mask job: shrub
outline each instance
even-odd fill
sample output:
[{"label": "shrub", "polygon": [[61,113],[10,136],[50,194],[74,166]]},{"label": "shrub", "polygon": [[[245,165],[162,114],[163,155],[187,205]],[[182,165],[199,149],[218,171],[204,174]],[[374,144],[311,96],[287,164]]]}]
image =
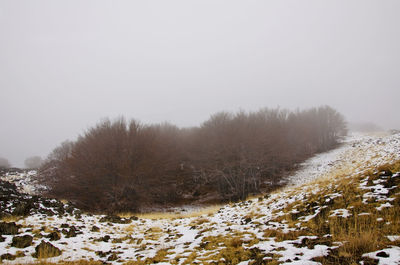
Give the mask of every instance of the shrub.
[{"label": "shrub", "polygon": [[257,112],[231,114],[225,112],[217,113],[199,127],[182,129],[168,123],[152,125],[144,125],[134,120],[127,122],[122,118],[112,121],[106,119],[87,131],[74,142],[65,142],[54,150],[41,169],[41,175],[48,186],[52,195],[74,202],[84,210],[117,212],[137,211],[146,205],[157,205],[162,206],[198,200],[214,202],[243,200],[251,193],[256,193],[266,188],[264,182],[270,182],[272,188],[279,182],[283,172],[293,169],[296,163],[302,162],[316,152],[324,151],[335,146],[340,136],[346,133],[346,127],[343,117],[329,106],[293,112],[279,109],[263,109]]}]

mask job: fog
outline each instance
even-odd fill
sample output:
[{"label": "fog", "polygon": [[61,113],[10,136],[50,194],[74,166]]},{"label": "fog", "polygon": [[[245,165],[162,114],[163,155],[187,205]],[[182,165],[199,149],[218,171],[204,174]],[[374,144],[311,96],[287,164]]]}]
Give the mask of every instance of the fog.
[{"label": "fog", "polygon": [[28,1],[2,0],[0,7],[0,157],[5,157],[15,166],[23,166],[24,159],[33,155],[45,156],[65,139],[74,139],[85,130],[105,117],[115,118],[121,115],[147,123],[170,122],[179,126],[196,126],[217,111],[256,110],[263,107],[304,108],[328,104],[344,114],[349,121],[372,122],[384,128],[399,128],[400,68],[399,1],[234,1],[230,0],[210,1]]}]

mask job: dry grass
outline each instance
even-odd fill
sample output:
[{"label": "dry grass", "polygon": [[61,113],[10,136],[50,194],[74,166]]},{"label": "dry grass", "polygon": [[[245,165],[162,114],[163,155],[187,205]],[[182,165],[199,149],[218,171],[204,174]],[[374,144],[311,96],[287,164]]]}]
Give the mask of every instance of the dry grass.
[{"label": "dry grass", "polygon": [[5,216],[1,218],[1,221],[6,222],[17,222],[23,218],[19,216],[9,215],[10,216]]},{"label": "dry grass", "polygon": [[[338,185],[336,189],[342,196],[335,199],[333,205],[329,205],[329,209],[347,209],[352,215],[346,218],[340,217],[328,217],[329,211],[323,216],[318,216],[305,225],[314,233],[321,236],[324,232],[332,235],[332,240],[338,242],[343,242],[343,245],[338,248],[335,252],[328,256],[319,258],[318,261],[324,264],[344,263],[348,264],[359,263],[364,253],[376,251],[394,244],[387,239],[387,235],[396,235],[400,234],[400,198],[399,194],[400,188],[398,182],[391,198],[395,200],[391,202],[392,206],[379,211],[375,208],[384,202],[371,202],[367,204],[362,203],[363,194],[369,191],[358,188],[360,181],[365,178],[365,174],[350,179],[348,178],[341,178],[336,181]],[[371,173],[386,170],[390,170],[394,172],[400,171],[400,161],[391,164],[378,167],[377,171],[371,170],[367,172],[370,180],[375,180],[380,177],[376,174]],[[378,221],[378,218],[383,218],[382,222]],[[358,215],[361,213],[368,213],[365,215]],[[308,199],[308,203],[313,202]]]},{"label": "dry grass", "polygon": [[144,260],[139,259],[135,261],[129,261],[124,265],[139,265],[152,264],[159,263],[164,261],[168,262],[168,259],[165,257],[169,254],[168,249],[162,249],[158,251],[157,252],[155,256],[151,258],[147,258]]},{"label": "dry grass", "polygon": [[102,265],[103,263],[99,261],[89,261],[85,260],[71,261],[61,261],[57,263],[48,262],[44,260],[39,260],[39,261],[31,263],[20,263],[15,265]]},{"label": "dry grass", "polygon": [[163,212],[140,213],[139,214],[131,213],[122,213],[118,215],[122,217],[127,217],[136,216],[143,219],[150,219],[154,220],[165,219],[174,219],[191,218],[195,217],[206,216],[212,214],[214,214],[219,211],[222,206],[220,205],[211,205],[213,206],[209,206],[199,209],[200,210],[195,210],[185,213]]},{"label": "dry grass", "polygon": [[264,230],[264,235],[262,235],[266,238],[275,238],[275,240],[279,242],[289,240],[296,240],[298,237],[303,236],[310,235],[308,231],[303,230],[289,231],[285,233],[278,229],[268,229]]}]

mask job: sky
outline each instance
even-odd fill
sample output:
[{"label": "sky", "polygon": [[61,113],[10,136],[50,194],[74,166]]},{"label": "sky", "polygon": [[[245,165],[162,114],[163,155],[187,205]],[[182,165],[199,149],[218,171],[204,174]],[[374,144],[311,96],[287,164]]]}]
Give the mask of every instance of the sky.
[{"label": "sky", "polygon": [[257,110],[264,107],[293,109],[329,105],[343,114],[348,121],[373,122],[386,129],[400,127],[399,109],[400,89],[400,0],[354,0],[316,1],[278,0],[267,1],[205,0],[197,1],[187,0],[117,1],[93,0],[43,1],[1,0],[0,5],[0,157],[5,157],[15,166],[23,166],[24,159],[35,154],[45,157],[65,139],[73,140],[104,117],[115,118],[122,115],[128,119],[133,118],[147,124],[167,121],[182,127],[199,125],[215,112],[222,111]]}]

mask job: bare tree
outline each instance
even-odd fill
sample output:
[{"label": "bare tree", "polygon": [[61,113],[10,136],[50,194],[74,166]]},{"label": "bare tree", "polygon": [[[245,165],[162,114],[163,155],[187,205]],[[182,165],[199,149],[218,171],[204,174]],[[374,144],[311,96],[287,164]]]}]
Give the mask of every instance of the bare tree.
[{"label": "bare tree", "polygon": [[235,114],[224,112],[213,115],[199,127],[182,129],[167,123],[152,125],[143,125],[133,120],[128,123],[122,118],[112,121],[106,119],[87,131],[74,142],[65,142],[54,150],[41,168],[41,174],[51,189],[52,195],[73,201],[83,208],[90,210],[127,211],[137,209],[145,205],[155,204],[164,206],[170,203],[188,202],[188,198],[212,195],[217,200],[237,200],[244,199],[251,193],[257,193],[263,188],[269,188],[279,183],[286,172],[293,169],[296,165],[316,153],[334,147],[341,136],[346,133],[346,124],[343,117],[332,108],[325,106],[301,111],[290,111],[283,109],[265,109],[249,113],[242,111]]}]

